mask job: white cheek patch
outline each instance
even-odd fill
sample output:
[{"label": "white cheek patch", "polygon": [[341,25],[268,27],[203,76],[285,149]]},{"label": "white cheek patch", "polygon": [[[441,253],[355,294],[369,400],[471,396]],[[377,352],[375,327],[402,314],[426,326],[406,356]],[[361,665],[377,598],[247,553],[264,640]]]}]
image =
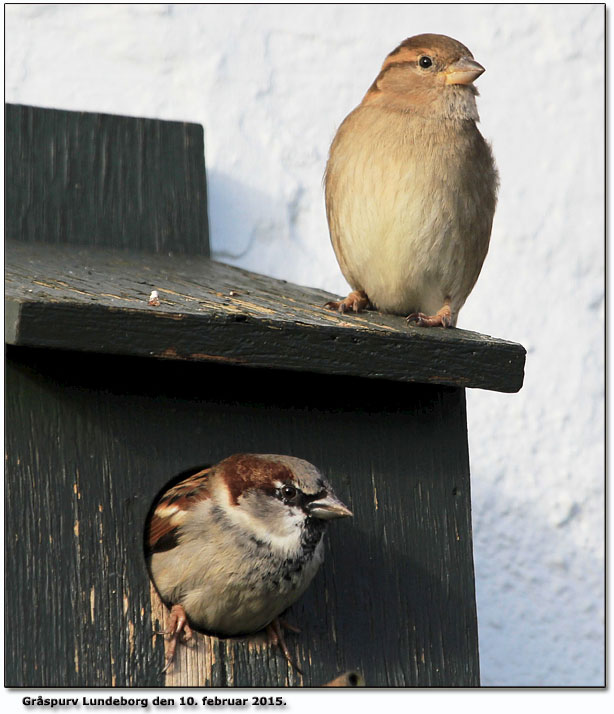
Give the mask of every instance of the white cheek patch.
[{"label": "white cheek patch", "polygon": [[258,541],[269,544],[272,549],[290,554],[300,547],[302,528],[305,518],[304,513],[298,508],[282,504],[281,501],[273,500],[267,504],[268,508],[261,510],[258,497],[246,495],[239,498],[239,505],[229,505],[226,513],[232,522]]}]

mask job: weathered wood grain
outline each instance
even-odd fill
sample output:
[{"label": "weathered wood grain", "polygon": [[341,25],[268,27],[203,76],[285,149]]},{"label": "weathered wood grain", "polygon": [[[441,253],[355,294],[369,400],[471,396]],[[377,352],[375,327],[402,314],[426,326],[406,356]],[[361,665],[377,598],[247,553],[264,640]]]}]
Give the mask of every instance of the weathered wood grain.
[{"label": "weathered wood grain", "polygon": [[[360,672],[368,686],[475,686],[479,675],[470,516],[470,490],[463,389],[304,373],[298,378],[292,372],[37,349],[7,348],[5,517],[7,632],[5,658],[5,686],[99,686],[321,686],[346,671]],[[169,479],[188,468],[217,461],[236,451],[291,454],[308,459],[321,468],[355,515],[328,528],[325,563],[307,592],[288,612],[287,619],[303,631],[286,639],[304,674],[290,670],[281,654],[257,638],[219,640],[198,635],[197,648],[182,648],[176,669],[165,680],[163,638],[152,635],[162,614],[153,607],[143,548],[145,521],[152,503]]]},{"label": "weathered wood grain", "polygon": [[[476,686],[479,673],[470,509],[470,490],[463,386],[514,392],[522,385],[525,353],[522,346],[466,331],[408,327],[402,318],[371,313],[341,317],[322,308],[331,295],[209,261],[202,128],[180,123],[11,106],[6,113],[6,369],[5,602],[6,606],[5,685],[27,687],[106,686],[322,686],[347,671],[358,672],[368,686]],[[164,676],[164,642],[154,631],[164,627],[166,613],[152,592],[143,552],[144,526],[153,501],[173,476],[240,451],[292,454],[310,460],[324,471],[355,516],[328,528],[325,565],[286,617],[303,631],[286,639],[304,674],[290,670],[282,656],[258,638],[220,640],[199,634],[194,648],[180,648],[177,666]],[[158,290],[160,305],[148,306],[150,291]]]},{"label": "weathered wood grain", "polygon": [[209,255],[203,129],[198,124],[6,104],[5,109],[5,189],[6,193],[5,234],[7,238],[24,242],[41,241],[57,244],[76,244],[167,253]]},{"label": "weathered wood grain", "polygon": [[[185,360],[224,362],[254,367],[267,367],[411,382],[431,383],[511,392],[519,390],[523,380],[525,353],[523,346],[459,329],[427,329],[407,326],[403,318],[374,312],[343,316],[324,309],[323,304],[332,297],[329,293],[292,284],[198,257],[164,256],[62,246],[8,243],[6,253],[6,341],[12,344]],[[160,305],[152,308],[147,301],[153,289],[159,292]]]}]

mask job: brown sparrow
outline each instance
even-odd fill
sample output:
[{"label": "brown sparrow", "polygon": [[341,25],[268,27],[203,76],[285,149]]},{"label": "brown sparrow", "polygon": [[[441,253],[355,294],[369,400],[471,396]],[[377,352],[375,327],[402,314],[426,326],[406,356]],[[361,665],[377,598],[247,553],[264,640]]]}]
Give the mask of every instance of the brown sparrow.
[{"label": "brown sparrow", "polygon": [[167,652],[166,670],[172,661],[180,634],[190,640],[193,627],[218,636],[245,635],[266,628],[280,646],[289,662],[293,664],[281,632],[278,616],[298,599],[310,583],[324,558],[323,536],[328,520],[352,515],[351,511],[336,497],[331,486],[315,466],[299,458],[281,455],[237,454],[189,477],[170,488],[162,497],[154,509],[147,532],[148,561],[152,578],[162,599],[171,609],[171,639]]},{"label": "brown sparrow", "polygon": [[472,83],[485,71],[464,45],[444,35],[422,34],[405,40],[387,56],[380,72],[363,99],[341,124],[333,141],[325,173],[326,208],[331,239],[341,270],[353,290],[345,299],[325,305],[342,312],[373,307],[384,312],[407,315],[407,320],[421,326],[455,326],[459,311],[474,286],[487,253],[496,202],[498,178],[491,150],[477,128],[476,89]]}]

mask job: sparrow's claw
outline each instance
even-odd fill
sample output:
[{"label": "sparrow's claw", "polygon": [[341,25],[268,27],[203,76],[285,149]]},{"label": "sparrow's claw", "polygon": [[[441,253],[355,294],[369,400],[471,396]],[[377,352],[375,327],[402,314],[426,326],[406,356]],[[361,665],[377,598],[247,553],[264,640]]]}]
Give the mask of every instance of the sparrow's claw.
[{"label": "sparrow's claw", "polygon": [[169,629],[162,634],[170,637],[167,648],[165,666],[161,672],[166,672],[172,663],[174,659],[176,648],[182,634],[185,642],[191,640],[193,636],[193,632],[188,622],[186,613],[182,605],[176,604],[171,608]]},{"label": "sparrow's claw", "polygon": [[301,674],[303,673],[293,659],[285,642],[282,631],[282,626],[292,631],[299,631],[298,629],[288,625],[285,621],[277,618],[267,626],[266,631],[269,641],[273,646],[278,645],[282,651],[287,662]]},{"label": "sparrow's claw", "polygon": [[347,297],[340,301],[329,301],[324,306],[325,308],[338,311],[343,314],[351,310],[356,313],[371,307],[370,301],[367,295],[364,291],[357,290],[350,293]]},{"label": "sparrow's claw", "polygon": [[278,616],[277,620],[281,628],[285,629],[297,634],[301,634],[301,629],[289,623],[284,619]]},{"label": "sparrow's claw", "polygon": [[422,312],[412,313],[405,318],[409,325],[410,324],[415,321],[416,326],[423,327],[441,326],[445,328],[452,327],[452,316],[450,307],[447,302],[434,316],[428,316]]}]

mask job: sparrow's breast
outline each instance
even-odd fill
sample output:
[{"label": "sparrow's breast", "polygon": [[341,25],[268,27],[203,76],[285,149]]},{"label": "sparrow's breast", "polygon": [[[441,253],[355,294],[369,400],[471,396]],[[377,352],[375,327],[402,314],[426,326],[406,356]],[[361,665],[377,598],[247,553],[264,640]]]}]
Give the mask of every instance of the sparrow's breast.
[{"label": "sparrow's breast", "polygon": [[359,107],[345,121],[332,145],[326,178],[327,210],[332,242],[344,275],[353,288],[365,290],[373,304],[384,311],[403,314],[419,310],[433,315],[449,295],[453,300],[455,309],[460,308],[476,280],[487,250],[495,204],[496,176],[490,151],[473,122],[447,122],[446,131],[442,131],[442,124],[375,107]]},{"label": "sparrow's breast", "polygon": [[[215,591],[223,596],[212,600],[209,593],[192,591],[186,600],[197,625],[206,630],[225,635],[249,634],[261,630],[297,600],[308,587],[323,560],[323,546],[321,541],[312,553],[291,558],[278,557],[268,549],[250,548],[245,561],[247,567],[241,572],[224,569],[224,583],[215,586]],[[202,585],[208,590],[212,581],[207,577],[208,582]],[[212,579],[218,578],[212,569],[209,574]]]},{"label": "sparrow's breast", "polygon": [[176,575],[165,592],[164,558],[171,558],[167,553],[156,554],[152,569],[156,583],[164,599],[170,602],[178,602],[184,607],[192,624],[203,631],[215,634],[231,636],[258,632],[298,599],[306,589],[316,573],[323,559],[322,532],[309,544],[297,536],[295,548],[282,550],[272,549],[270,543],[246,536],[232,537],[226,532],[223,538],[215,537],[212,531],[211,538],[184,539],[181,543],[183,570],[183,579],[178,582]]}]

